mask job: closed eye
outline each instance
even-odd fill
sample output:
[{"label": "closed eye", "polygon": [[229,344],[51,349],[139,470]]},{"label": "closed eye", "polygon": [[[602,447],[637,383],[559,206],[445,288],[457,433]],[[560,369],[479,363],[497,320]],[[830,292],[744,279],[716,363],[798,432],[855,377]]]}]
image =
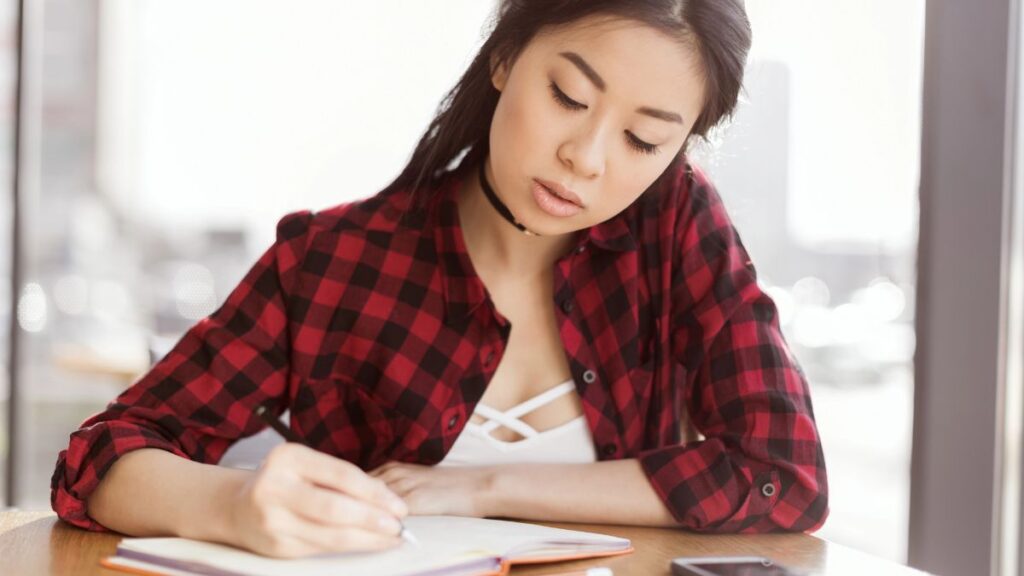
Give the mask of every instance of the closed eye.
[{"label": "closed eye", "polygon": [[[586,110],[587,106],[575,101],[570,98],[552,81],[549,84],[552,95],[558,104],[567,109],[573,111]],[[631,133],[626,131],[628,145],[637,152],[645,154],[655,154],[659,152],[659,147],[641,140]]]},{"label": "closed eye", "polygon": [[574,110],[586,109],[586,106],[571,99],[552,81],[549,84],[553,96],[557,102],[567,109]]}]

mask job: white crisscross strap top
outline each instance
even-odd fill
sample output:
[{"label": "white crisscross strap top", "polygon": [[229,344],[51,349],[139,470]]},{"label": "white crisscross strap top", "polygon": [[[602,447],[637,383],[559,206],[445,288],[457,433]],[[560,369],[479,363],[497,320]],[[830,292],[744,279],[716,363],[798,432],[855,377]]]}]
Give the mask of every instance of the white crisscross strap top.
[{"label": "white crisscross strap top", "polygon": [[[469,421],[439,466],[480,466],[513,463],[584,463],[597,461],[591,433],[583,415],[559,426],[540,432],[522,421],[520,417],[568,393],[576,391],[573,380],[568,380],[506,411],[499,411],[481,403],[477,404],[473,413],[489,420],[481,424]],[[502,425],[522,435],[523,439],[512,441],[505,441],[494,438],[490,433]]]}]

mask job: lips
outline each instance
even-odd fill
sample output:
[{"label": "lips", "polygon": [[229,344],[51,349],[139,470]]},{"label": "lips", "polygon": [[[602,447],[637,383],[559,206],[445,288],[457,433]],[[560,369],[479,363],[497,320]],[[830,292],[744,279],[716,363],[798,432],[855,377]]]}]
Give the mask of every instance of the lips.
[{"label": "lips", "polygon": [[539,181],[535,180],[532,186],[532,195],[537,207],[550,216],[561,218],[576,216],[582,212],[584,208],[571,201],[564,199],[540,183]]},{"label": "lips", "polygon": [[536,182],[542,185],[555,195],[582,208],[586,208],[580,197],[572,191],[557,183],[540,179],[536,179]]}]

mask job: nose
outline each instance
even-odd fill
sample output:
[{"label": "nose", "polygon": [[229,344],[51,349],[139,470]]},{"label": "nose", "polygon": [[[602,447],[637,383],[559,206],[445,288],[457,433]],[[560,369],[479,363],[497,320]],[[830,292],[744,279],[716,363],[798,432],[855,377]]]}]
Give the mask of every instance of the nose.
[{"label": "nose", "polygon": [[558,153],[560,160],[576,174],[585,179],[592,179],[602,175],[605,168],[605,148],[606,140],[604,132],[607,131],[600,125],[589,125],[581,128],[579,132],[563,142],[559,148]]}]

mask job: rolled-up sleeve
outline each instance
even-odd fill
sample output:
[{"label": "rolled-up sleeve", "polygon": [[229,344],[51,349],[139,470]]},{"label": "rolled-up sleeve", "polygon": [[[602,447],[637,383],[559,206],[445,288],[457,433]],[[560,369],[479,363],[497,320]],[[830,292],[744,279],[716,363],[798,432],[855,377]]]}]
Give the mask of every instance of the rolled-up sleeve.
[{"label": "rolled-up sleeve", "polygon": [[278,222],[276,242],[264,252],[217,310],[191,327],[165,356],[101,412],[87,419],[70,437],[68,448],[59,454],[51,482],[51,506],[61,519],[80,527],[98,531],[106,529],[87,515],[87,500],[112,465],[124,454],[140,448],[159,448],[198,462],[217,463],[234,440],[257,433],[264,426],[252,413],[257,405],[272,402],[278,412],[283,411],[289,371],[290,345],[288,311],[289,299],[308,240],[311,212],[305,211],[287,215]]},{"label": "rolled-up sleeve", "polygon": [[714,188],[699,172],[691,181],[677,235],[682,245],[672,284],[673,361],[682,363],[688,376],[682,384],[685,410],[704,440],[649,449],[638,458],[653,488],[682,527],[707,532],[815,531],[828,516],[826,468],[806,378],[783,337],[775,304],[758,284],[755,269]]}]

